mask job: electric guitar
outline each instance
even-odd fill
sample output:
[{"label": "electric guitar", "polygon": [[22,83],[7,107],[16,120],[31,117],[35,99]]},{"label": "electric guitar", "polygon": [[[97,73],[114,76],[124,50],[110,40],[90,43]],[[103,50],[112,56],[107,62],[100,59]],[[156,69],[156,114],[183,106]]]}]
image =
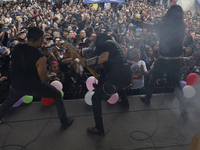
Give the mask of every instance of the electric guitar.
[{"label": "electric guitar", "polygon": [[[75,54],[78,59],[80,60],[84,59],[76,52],[78,52],[77,48],[76,48],[69,43],[67,41],[66,43],[65,41],[64,46],[68,48],[71,53]],[[90,67],[86,66],[86,67],[95,78],[98,79],[99,75]]]}]

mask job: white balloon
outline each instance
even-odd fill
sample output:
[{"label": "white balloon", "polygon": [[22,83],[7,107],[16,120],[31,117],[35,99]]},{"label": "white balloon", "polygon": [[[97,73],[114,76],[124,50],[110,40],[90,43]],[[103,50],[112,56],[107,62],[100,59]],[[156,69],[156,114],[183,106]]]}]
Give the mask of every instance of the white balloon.
[{"label": "white balloon", "polygon": [[190,98],[194,97],[195,93],[196,93],[194,87],[190,86],[191,85],[187,85],[183,87],[183,93],[186,98]]},{"label": "white balloon", "polygon": [[85,100],[86,104],[91,105],[92,105],[92,97],[94,93],[94,91],[88,91],[85,96]]}]

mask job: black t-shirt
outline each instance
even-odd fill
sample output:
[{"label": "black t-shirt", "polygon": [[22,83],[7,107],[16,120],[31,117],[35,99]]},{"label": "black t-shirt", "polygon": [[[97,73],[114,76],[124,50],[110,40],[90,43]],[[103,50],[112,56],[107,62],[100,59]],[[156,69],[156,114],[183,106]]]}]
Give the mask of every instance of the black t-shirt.
[{"label": "black t-shirt", "polygon": [[56,36],[57,37],[61,37],[63,34],[63,32],[61,28],[57,28],[59,29],[54,29],[52,30],[52,34]]},{"label": "black t-shirt", "polygon": [[119,33],[123,33],[125,28],[126,28],[125,22],[124,21],[121,23],[118,22],[118,26],[119,24],[118,28],[119,26]]},{"label": "black t-shirt", "polygon": [[62,58],[59,63],[61,73],[62,72],[67,73],[69,70],[70,69],[69,66],[70,63],[66,64],[62,64],[62,60],[66,59],[67,58]]},{"label": "black t-shirt", "polygon": [[160,54],[161,56],[170,57],[176,57],[181,56],[184,51],[182,46],[183,44],[184,32],[185,28],[181,27],[181,23],[180,26],[180,30],[178,27],[174,28],[170,27],[164,27],[166,26],[165,24],[163,28],[163,26],[161,25],[158,26],[158,30],[160,30],[158,36],[159,34],[160,40],[160,46],[159,44],[160,50]]},{"label": "black t-shirt", "polygon": [[[12,87],[18,90],[36,90],[39,85],[41,82],[40,78],[38,74],[36,66],[36,62],[42,57],[44,56],[37,48],[30,46],[26,44],[19,44],[15,46],[12,55],[12,61],[11,80]],[[24,62],[22,59],[23,55],[24,57]]]},{"label": "black t-shirt", "polygon": [[107,41],[101,45],[101,46],[98,50],[100,51],[97,51],[97,55],[99,55],[104,52],[109,52],[109,56],[108,60],[104,63],[103,64],[105,68],[107,76],[108,82],[109,80],[112,84],[118,86],[116,87],[121,87],[123,88],[127,86],[131,81],[131,73],[130,68],[127,61],[123,50],[121,46],[115,42],[110,40]]}]

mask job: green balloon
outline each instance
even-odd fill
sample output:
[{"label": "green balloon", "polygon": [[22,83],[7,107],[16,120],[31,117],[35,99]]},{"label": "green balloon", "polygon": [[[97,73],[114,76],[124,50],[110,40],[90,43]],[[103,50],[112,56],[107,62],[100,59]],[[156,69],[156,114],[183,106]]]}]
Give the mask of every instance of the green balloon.
[{"label": "green balloon", "polygon": [[65,92],[61,91],[62,97],[64,97],[64,93]]},{"label": "green balloon", "polygon": [[33,96],[30,96],[26,95],[24,96],[23,97],[23,103],[26,103],[27,104],[32,102],[33,98]]}]

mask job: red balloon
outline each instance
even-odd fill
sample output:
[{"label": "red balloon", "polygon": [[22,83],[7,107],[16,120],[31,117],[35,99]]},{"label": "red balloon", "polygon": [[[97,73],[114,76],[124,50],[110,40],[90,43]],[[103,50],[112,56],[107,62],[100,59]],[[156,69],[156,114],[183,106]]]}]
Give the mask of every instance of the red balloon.
[{"label": "red balloon", "polygon": [[193,86],[198,84],[200,80],[200,79],[199,75],[195,73],[192,73],[188,75],[186,80],[187,84],[188,85],[189,85]]},{"label": "red balloon", "polygon": [[50,98],[41,98],[41,103],[45,106],[50,106],[54,103],[54,99]]}]

